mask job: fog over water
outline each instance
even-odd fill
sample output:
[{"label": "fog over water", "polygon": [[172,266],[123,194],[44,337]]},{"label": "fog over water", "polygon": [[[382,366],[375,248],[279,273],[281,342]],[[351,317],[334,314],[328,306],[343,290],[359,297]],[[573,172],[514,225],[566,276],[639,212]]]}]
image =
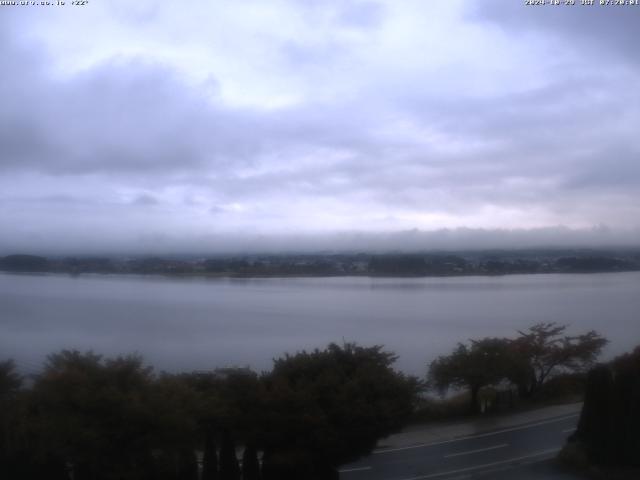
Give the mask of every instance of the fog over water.
[{"label": "fog over water", "polygon": [[269,369],[272,358],[305,348],[324,347],[328,342],[355,341],[363,345],[382,344],[399,355],[397,366],[406,372],[422,375],[428,362],[452,349],[458,341],[487,336],[510,336],[536,322],[555,321],[568,324],[573,334],[595,329],[612,341],[605,351],[607,358],[640,344],[640,272],[581,275],[517,275],[498,277],[469,277],[401,279],[381,278],[195,279],[122,276],[0,275],[0,358],[13,357],[24,373],[37,373],[46,355],[63,348],[90,349],[108,355],[138,352],[155,367],[172,371],[212,368],[233,365],[247,365],[258,370]]}]

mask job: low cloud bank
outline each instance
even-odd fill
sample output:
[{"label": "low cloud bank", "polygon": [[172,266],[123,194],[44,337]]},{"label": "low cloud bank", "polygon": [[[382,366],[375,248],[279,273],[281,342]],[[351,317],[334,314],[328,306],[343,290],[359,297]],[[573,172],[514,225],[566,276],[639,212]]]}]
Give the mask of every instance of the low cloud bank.
[{"label": "low cloud bank", "polygon": [[548,228],[526,229],[479,229],[463,228],[426,231],[417,229],[391,232],[358,232],[287,234],[255,234],[225,233],[197,236],[188,236],[170,232],[128,237],[124,232],[96,236],[89,232],[74,238],[54,234],[47,236],[34,236],[13,241],[0,241],[0,254],[23,252],[51,255],[131,254],[140,255],[195,255],[253,253],[279,253],[348,252],[405,252],[439,250],[475,250],[543,248],[640,248],[640,230],[615,230],[602,226],[586,229],[574,229],[558,226]]}]

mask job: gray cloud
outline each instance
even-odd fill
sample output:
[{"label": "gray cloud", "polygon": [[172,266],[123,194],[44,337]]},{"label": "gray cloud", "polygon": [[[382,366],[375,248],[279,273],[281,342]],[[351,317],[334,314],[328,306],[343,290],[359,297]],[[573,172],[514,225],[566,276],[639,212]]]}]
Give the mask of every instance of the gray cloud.
[{"label": "gray cloud", "polygon": [[135,199],[133,199],[131,203],[134,205],[145,206],[149,206],[158,205],[159,203],[158,199],[155,196],[147,194],[140,194],[142,195],[138,195]]},{"label": "gray cloud", "polygon": [[[155,65],[146,65],[136,60],[101,67],[67,81],[53,81],[44,76],[29,74],[17,79],[6,100],[2,122],[9,127],[3,131],[1,140],[5,146],[0,165],[6,168],[29,168],[50,173],[123,173],[154,170],[167,171],[198,167],[206,163],[214,165],[241,161],[248,147],[242,141],[242,132],[249,122],[214,108],[203,111],[204,99],[199,98],[174,79],[172,72]],[[235,128],[229,130],[227,122],[235,120]]]},{"label": "gray cloud", "polygon": [[640,9],[632,5],[600,5],[597,0],[592,6],[582,6],[578,0],[575,6],[561,6],[548,8],[524,7],[521,2],[511,2],[503,0],[485,0],[478,2],[470,17],[494,22],[510,32],[519,33],[531,31],[540,36],[552,36],[564,43],[556,44],[558,50],[574,50],[591,54],[595,51],[600,55],[624,62],[630,61],[636,64],[639,60],[636,46],[637,40],[637,27],[640,20]]},{"label": "gray cloud", "polygon": [[[640,71],[628,45],[635,13],[570,7],[555,15],[491,1],[470,13],[449,12],[450,27],[467,33],[488,56],[496,39],[503,41],[504,65],[497,56],[480,65],[467,50],[449,44],[463,39],[433,34],[405,22],[431,15],[412,4],[325,1],[276,7],[302,17],[300,34],[284,33],[275,24],[255,37],[230,38],[248,58],[215,57],[211,69],[192,77],[171,56],[162,56],[163,37],[139,37],[134,54],[123,44],[108,55],[90,56],[81,68],[61,70],[56,54],[44,51],[36,34],[19,36],[37,28],[27,16],[10,15],[0,20],[0,68],[9,74],[0,77],[0,173],[0,224],[10,245],[31,245],[88,231],[118,247],[153,244],[181,246],[225,244],[187,239],[230,234],[292,235],[319,232],[339,243],[329,232],[380,231],[417,228],[437,233],[417,235],[422,243],[456,242],[501,243],[500,237],[524,245],[526,236],[540,242],[587,239],[614,243],[615,234],[591,235],[590,226],[608,223],[613,229],[638,228],[640,175],[636,126],[640,123],[640,92],[621,86],[637,84]],[[148,3],[129,14],[107,8],[105,25],[148,32],[163,25],[167,12]],[[264,98],[264,105],[239,102],[227,94],[241,83],[250,98]],[[202,45],[209,45],[209,30],[199,22],[189,28],[202,36]],[[291,99],[271,103],[291,81]],[[558,57],[550,57],[560,38],[567,47]],[[412,244],[408,237],[384,234],[381,238]],[[616,41],[624,45],[616,55],[606,53]],[[619,233],[619,241],[629,242],[636,233]],[[254,73],[248,78],[229,74],[246,69]],[[203,68],[196,60],[188,66],[198,73]],[[178,59],[198,50],[191,44]],[[450,58],[438,56],[438,49],[450,50]],[[186,232],[168,239],[166,230]],[[563,223],[571,228],[543,232]]]}]

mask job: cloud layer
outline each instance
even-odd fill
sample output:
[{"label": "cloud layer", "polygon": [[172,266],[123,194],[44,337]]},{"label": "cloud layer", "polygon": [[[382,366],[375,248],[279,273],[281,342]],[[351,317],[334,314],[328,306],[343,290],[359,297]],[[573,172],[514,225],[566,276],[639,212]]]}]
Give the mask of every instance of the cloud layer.
[{"label": "cloud layer", "polygon": [[[636,131],[640,121],[640,65],[633,41],[640,8],[571,7],[527,8],[515,2],[452,2],[426,7],[422,1],[392,2],[319,0],[312,2],[191,2],[189,9],[175,3],[117,1],[80,8],[2,7],[0,14],[0,226],[0,249],[28,248],[191,248],[194,244],[221,248],[214,238],[310,238],[319,232],[326,239],[353,232],[460,229],[530,231],[531,243],[543,232],[581,231],[594,242],[638,243],[640,208],[640,142]],[[426,246],[437,248],[434,235],[424,237]]]}]

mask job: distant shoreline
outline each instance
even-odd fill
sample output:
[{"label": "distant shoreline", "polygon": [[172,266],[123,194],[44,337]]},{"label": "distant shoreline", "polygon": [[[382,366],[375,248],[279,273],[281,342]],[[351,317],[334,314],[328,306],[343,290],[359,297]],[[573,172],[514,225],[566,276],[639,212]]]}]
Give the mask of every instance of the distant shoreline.
[{"label": "distant shoreline", "polygon": [[609,274],[640,272],[640,268],[625,270],[612,270],[577,272],[542,271],[528,272],[484,273],[436,274],[413,275],[369,274],[292,274],[253,275],[230,273],[183,273],[179,274],[173,273],[149,273],[127,272],[74,272],[52,271],[22,271],[0,270],[0,274],[15,275],[45,275],[75,277],[122,277],[145,278],[188,279],[229,279],[233,280],[252,279],[309,279],[358,278],[381,279],[409,279],[446,278],[467,278],[471,277],[494,278],[521,275],[586,275]]},{"label": "distant shoreline", "polygon": [[26,254],[17,254],[0,257],[0,271],[21,273],[25,272],[60,273],[72,275],[93,274],[115,274],[158,275],[170,277],[229,278],[310,278],[353,277],[384,278],[409,278],[487,276],[499,276],[515,274],[588,273],[608,273],[630,271],[640,271],[640,250],[600,251],[561,250],[557,251],[537,250],[521,251],[498,251],[400,254],[396,253],[378,254],[357,253],[353,254],[291,254],[269,255],[249,254],[234,256],[185,257],[48,257]]}]

